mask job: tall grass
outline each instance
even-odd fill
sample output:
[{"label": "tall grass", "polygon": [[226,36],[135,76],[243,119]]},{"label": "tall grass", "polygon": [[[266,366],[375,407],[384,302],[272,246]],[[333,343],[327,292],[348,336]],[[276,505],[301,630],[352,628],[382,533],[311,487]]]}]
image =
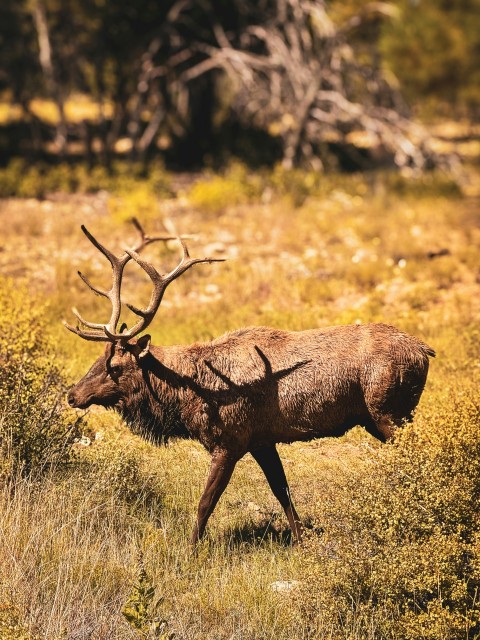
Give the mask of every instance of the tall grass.
[{"label": "tall grass", "polygon": [[[206,339],[246,324],[268,324],[296,329],[342,322],[387,321],[422,337],[438,351],[414,423],[401,431],[392,445],[380,445],[358,427],[342,438],[279,447],[299,513],[311,527],[305,546],[292,547],[286,521],[252,457],[242,459],[210,522],[207,537],[193,554],[187,542],[209,463],[208,454],[195,442],[181,441],[157,448],[130,434],[113,414],[93,409],[80,426],[90,445],[73,444],[67,464],[42,465],[46,472],[36,476],[11,468],[0,489],[0,629],[15,628],[7,638],[58,640],[62,638],[129,639],[173,634],[183,640],[231,639],[338,640],[472,640],[480,634],[478,597],[480,557],[478,517],[480,495],[478,383],[480,374],[478,253],[480,244],[476,203],[439,186],[413,192],[374,188],[355,176],[350,183],[323,185],[298,174],[299,202],[279,191],[259,202],[253,192],[259,181],[238,170],[221,178],[248,185],[245,199],[228,203],[217,183],[212,207],[200,184],[191,210],[180,200],[168,211],[180,232],[200,234],[191,242],[192,254],[227,254],[232,259],[223,265],[202,266],[170,287],[152,331],[155,342],[172,343]],[[4,233],[7,249],[16,235],[27,253],[15,257],[29,275],[29,289],[44,287],[51,306],[32,306],[16,292],[4,296],[0,317],[3,359],[11,349],[44,367],[41,380],[61,358],[71,381],[87,370],[99,348],[70,337],[53,320],[79,298],[82,314],[95,320],[104,307],[69,276],[64,261],[49,272],[35,251],[34,233],[59,261],[73,254],[92,280],[103,283],[105,266],[73,229],[84,219],[62,204],[62,221],[48,226],[57,205],[33,226],[22,223],[32,212],[16,203],[18,219],[6,218]],[[121,211],[90,215],[89,228],[119,247]],[[175,263],[177,246],[156,247],[154,257],[166,269]],[[129,293],[148,298],[148,285],[133,269]],[[39,434],[38,412],[31,412],[30,434]],[[59,425],[74,418],[58,405]],[[49,398],[26,396],[28,403],[41,407]],[[57,361],[41,357],[52,345]],[[128,617],[143,601],[144,613]],[[152,232],[162,224],[152,216]],[[14,330],[22,321],[29,330]]]}]

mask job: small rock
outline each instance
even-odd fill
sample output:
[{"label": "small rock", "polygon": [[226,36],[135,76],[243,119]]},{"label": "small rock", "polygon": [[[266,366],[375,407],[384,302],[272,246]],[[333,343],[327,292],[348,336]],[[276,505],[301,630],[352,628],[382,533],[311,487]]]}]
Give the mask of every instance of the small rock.
[{"label": "small rock", "polygon": [[300,582],[296,580],[289,581],[276,581],[270,584],[270,588],[274,591],[278,592],[283,593],[289,592],[297,588],[300,584]]}]

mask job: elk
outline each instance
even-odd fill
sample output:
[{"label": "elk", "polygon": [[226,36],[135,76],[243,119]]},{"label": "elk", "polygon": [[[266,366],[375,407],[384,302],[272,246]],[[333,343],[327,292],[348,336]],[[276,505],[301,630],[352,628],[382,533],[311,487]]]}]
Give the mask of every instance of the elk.
[{"label": "elk", "polygon": [[[139,243],[118,257],[103,246],[82,226],[85,235],[110,263],[112,270],[112,288],[107,291],[96,288],[79,272],[80,277],[96,293],[109,299],[113,308],[107,324],[89,323],[74,309],[79,325],[66,327],[81,338],[106,343],[104,351],[87,373],[67,394],[70,407],[85,409],[93,404],[117,410],[129,427],[159,443],[173,436],[197,439],[212,456],[207,482],[199,503],[191,540],[194,544],[203,536],[208,519],[228,484],[238,460],[249,452],[260,466],[274,495],[284,510],[295,539],[301,541],[302,525],[292,501],[288,483],[275,445],[324,437],[339,437],[355,425],[360,425],[383,443],[391,438],[395,429],[411,419],[426,383],[429,361],[436,353],[422,341],[386,324],[344,325],[294,332],[265,327],[250,327],[231,332],[209,342],[180,346],[152,346],[149,334],[140,335],[154,319],[168,285],[196,264],[220,261],[213,258],[191,259],[183,238],[178,237],[184,253],[179,263],[169,274],[161,275],[153,265],[140,257],[139,252],[149,243],[169,238],[147,236],[139,223],[134,222],[142,237]],[[118,328],[122,305],[120,293],[124,268],[131,259],[147,273],[153,287],[149,303],[144,309],[125,304],[139,319],[129,330],[124,323]]]}]

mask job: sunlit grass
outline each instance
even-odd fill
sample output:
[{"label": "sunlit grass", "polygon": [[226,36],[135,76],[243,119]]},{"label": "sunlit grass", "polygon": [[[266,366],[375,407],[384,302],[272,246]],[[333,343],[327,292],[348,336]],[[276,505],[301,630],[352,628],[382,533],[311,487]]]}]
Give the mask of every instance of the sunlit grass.
[{"label": "sunlit grass", "polygon": [[[304,548],[291,547],[286,519],[251,456],[242,459],[209,524],[207,536],[194,555],[188,543],[210,458],[199,444],[185,440],[157,448],[130,434],[115,415],[96,408],[88,413],[84,430],[90,446],[75,445],[79,461],[68,471],[35,484],[25,479],[3,488],[0,494],[0,607],[15,605],[20,626],[49,640],[65,637],[139,638],[121,612],[138,578],[140,555],[157,597],[164,597],[157,612],[179,639],[196,640],[238,638],[253,640],[428,638],[435,640],[468,640],[476,623],[457,617],[468,609],[478,619],[478,607],[471,601],[463,574],[477,580],[479,551],[473,528],[461,539],[443,524],[457,519],[464,532],[471,517],[469,483],[477,478],[475,413],[469,408],[478,388],[480,370],[478,257],[480,246],[478,205],[441,180],[425,179],[424,187],[370,181],[360,176],[327,179],[323,185],[297,175],[290,185],[294,195],[272,190],[253,198],[245,172],[222,176],[248,191],[245,200],[230,202],[220,187],[214,194],[214,208],[184,194],[179,199],[159,200],[145,222],[148,233],[163,232],[162,215],[181,233],[196,234],[188,243],[193,256],[226,256],[226,263],[197,266],[169,287],[151,331],[155,343],[172,344],[206,340],[244,325],[263,324],[296,330],[339,323],[380,321],[391,323],[426,340],[437,352],[412,430],[405,430],[405,444],[382,447],[359,427],[343,437],[279,447],[299,513],[313,529]],[[81,223],[116,252],[132,243],[136,233],[126,221],[129,208],[148,206],[153,195],[141,186],[124,197],[105,194],[3,202],[1,272],[22,279],[49,302],[44,314],[67,377],[72,382],[85,372],[102,347],[67,334],[59,322],[75,304],[92,322],[109,318],[109,309],[82,284],[75,271],[79,269],[100,286],[108,286],[108,265],[80,232]],[[133,267],[126,273],[126,297],[137,305],[149,301],[149,282]],[[163,272],[174,267],[180,256],[178,245],[152,247],[148,254]],[[432,582],[442,562],[449,600],[442,604]],[[420,540],[416,532],[428,528],[438,497],[439,529]],[[422,598],[409,618],[409,581],[413,579]],[[456,551],[472,560],[456,575]],[[452,491],[464,512],[463,521],[448,498]],[[388,511],[389,504],[404,518],[399,525]],[[469,464],[464,474],[460,467],[462,446]],[[287,584],[285,592],[271,587],[277,582]],[[362,580],[371,589],[372,597],[362,591]],[[422,478],[422,463],[431,475]],[[278,175],[264,179],[278,184]]]},{"label": "sunlit grass", "polygon": [[[66,101],[64,106],[65,114],[67,121],[71,123],[79,123],[85,120],[98,121],[100,114],[100,105],[87,96],[80,94],[76,94],[69,97]],[[51,124],[56,124],[59,120],[59,114],[57,105],[53,101],[46,99],[36,98],[31,100],[29,106],[33,114],[40,119]],[[14,104],[10,102],[0,102],[0,124],[15,121],[21,121],[24,117],[23,110],[20,105]],[[110,118],[113,113],[113,105],[107,101],[102,107],[104,113],[104,117]]]}]

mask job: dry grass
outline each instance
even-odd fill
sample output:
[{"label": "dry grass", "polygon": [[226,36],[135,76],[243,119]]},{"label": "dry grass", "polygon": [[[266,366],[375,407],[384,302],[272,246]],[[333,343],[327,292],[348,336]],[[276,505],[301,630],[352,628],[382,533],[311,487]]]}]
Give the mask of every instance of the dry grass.
[{"label": "dry grass", "polygon": [[[475,623],[465,624],[463,635],[451,632],[453,622],[438,613],[438,626],[432,624],[437,598],[424,621],[408,622],[384,600],[381,611],[392,623],[386,631],[368,598],[357,606],[353,577],[356,567],[366,582],[372,578],[366,568],[374,527],[368,519],[370,506],[378,514],[386,503],[385,474],[404,454],[379,445],[359,428],[342,438],[280,447],[299,512],[314,529],[306,548],[291,547],[285,520],[252,458],[242,460],[210,523],[207,538],[194,555],[187,543],[208,465],[208,455],[194,442],[178,442],[159,449],[132,436],[113,414],[93,410],[87,418],[91,446],[78,448],[80,461],[59,479],[55,474],[36,484],[23,479],[1,491],[0,574],[0,603],[28,637],[116,639],[146,637],[129,625],[121,612],[139,576],[139,551],[159,604],[152,603],[144,619],[164,618],[178,639],[217,639],[412,638],[473,638]],[[215,191],[215,208],[192,207],[187,197],[159,201],[159,217],[149,220],[149,230],[161,229],[161,215],[169,218],[180,232],[199,234],[190,243],[192,255],[227,255],[226,264],[199,267],[170,288],[153,329],[154,342],[172,343],[206,339],[246,324],[268,324],[294,329],[357,321],[387,321],[414,333],[433,345],[438,352],[415,424],[430,437],[421,447],[441,451],[449,412],[456,415],[453,401],[474,396],[480,370],[477,327],[480,302],[478,200],[434,191],[401,194],[354,177],[308,197],[301,207],[294,208],[289,197],[219,207]],[[79,267],[102,286],[106,268],[77,227],[83,222],[102,240],[118,250],[124,246],[128,227],[113,220],[107,194],[34,200],[6,200],[0,203],[3,225],[0,267],[3,274],[23,279],[50,302],[51,333],[71,381],[83,373],[100,349],[66,334],[58,322],[74,302],[89,317],[101,319],[108,311],[83,288],[74,272]],[[167,268],[176,262],[178,249],[171,245],[150,250],[153,257]],[[134,269],[129,274],[129,295],[148,296],[148,285]],[[352,599],[349,616],[333,611],[335,588],[344,607],[340,578]],[[404,488],[400,482],[392,500],[399,512]],[[408,545],[401,537],[391,537],[393,549]],[[283,581],[292,588],[277,592],[271,584]],[[372,497],[370,479],[378,481],[378,499]],[[387,585],[386,561],[377,567]],[[392,555],[400,568],[407,559]],[[449,595],[454,609],[462,599]],[[411,539],[421,559],[420,541]],[[399,589],[391,575],[388,588]],[[444,548],[456,548],[450,537]],[[459,425],[468,420],[458,412]]]}]

